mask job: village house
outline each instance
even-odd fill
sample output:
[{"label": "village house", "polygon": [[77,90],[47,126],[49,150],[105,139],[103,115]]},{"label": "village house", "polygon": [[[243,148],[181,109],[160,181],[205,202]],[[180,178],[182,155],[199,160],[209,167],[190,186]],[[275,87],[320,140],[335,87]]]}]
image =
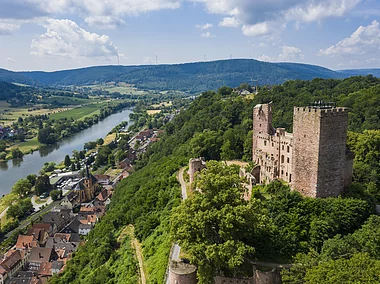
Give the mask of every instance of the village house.
[{"label": "village house", "polygon": [[16,250],[22,250],[29,251],[34,247],[40,247],[39,242],[34,235],[28,235],[30,236],[24,235],[19,235],[15,247]]},{"label": "village house", "polygon": [[17,250],[9,250],[5,256],[5,258],[1,261],[0,266],[0,284],[6,283],[8,278],[12,277],[12,276],[20,270],[25,264],[25,254],[23,251]]},{"label": "village house", "polygon": [[51,248],[46,248],[34,247],[36,248],[32,248],[30,256],[28,262],[29,266],[29,270],[34,271],[39,271],[40,267],[41,267],[42,263],[54,261],[53,260],[58,260],[58,256],[56,252]]},{"label": "village house", "polygon": [[60,231],[71,221],[73,217],[71,215],[68,211],[61,210],[60,212],[49,212],[43,216],[43,223],[48,224],[49,224],[54,228],[52,233],[55,233]]}]

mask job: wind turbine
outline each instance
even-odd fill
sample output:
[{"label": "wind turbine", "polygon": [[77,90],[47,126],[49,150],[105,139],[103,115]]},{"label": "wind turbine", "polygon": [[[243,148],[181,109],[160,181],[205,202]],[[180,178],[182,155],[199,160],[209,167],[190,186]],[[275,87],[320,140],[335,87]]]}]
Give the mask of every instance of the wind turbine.
[{"label": "wind turbine", "polygon": [[120,58],[118,54],[115,56],[117,56],[118,62],[118,68],[120,65]]},{"label": "wind turbine", "polygon": [[159,56],[155,55],[156,61],[156,66],[158,63],[158,57]]},{"label": "wind turbine", "polygon": [[204,60],[206,63],[206,53],[204,56]]}]

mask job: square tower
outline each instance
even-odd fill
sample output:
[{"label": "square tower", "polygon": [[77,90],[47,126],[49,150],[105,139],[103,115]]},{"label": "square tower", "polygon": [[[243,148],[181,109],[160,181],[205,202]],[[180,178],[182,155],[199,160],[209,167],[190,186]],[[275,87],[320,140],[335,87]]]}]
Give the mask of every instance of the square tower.
[{"label": "square tower", "polygon": [[335,197],[340,195],[347,184],[346,170],[347,166],[346,147],[348,120],[348,111],[344,108],[337,108],[333,106],[322,106],[295,107],[293,121],[293,156],[292,167],[293,177],[292,186],[301,193],[306,196],[313,197]]}]

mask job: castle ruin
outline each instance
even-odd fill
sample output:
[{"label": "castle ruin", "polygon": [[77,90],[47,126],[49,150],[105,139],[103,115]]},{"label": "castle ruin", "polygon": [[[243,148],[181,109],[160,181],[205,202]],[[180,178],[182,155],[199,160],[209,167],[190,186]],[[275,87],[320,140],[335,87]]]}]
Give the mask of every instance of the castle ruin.
[{"label": "castle ruin", "polygon": [[289,183],[292,188],[309,197],[335,197],[341,195],[344,188],[350,184],[352,179],[353,154],[347,150],[346,145],[348,121],[348,112],[346,108],[336,107],[332,104],[318,104],[306,107],[294,107],[293,124],[293,133],[286,132],[284,128],[272,128],[272,104],[259,104],[254,107],[253,114],[253,161],[256,165],[255,179],[259,183],[268,183],[276,179],[280,179]]}]

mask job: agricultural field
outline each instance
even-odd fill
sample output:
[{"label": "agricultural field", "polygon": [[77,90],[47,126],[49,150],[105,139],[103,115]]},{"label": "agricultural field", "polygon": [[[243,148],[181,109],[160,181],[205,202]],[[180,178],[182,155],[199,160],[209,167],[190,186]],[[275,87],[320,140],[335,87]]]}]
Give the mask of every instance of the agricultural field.
[{"label": "agricultural field", "polygon": [[168,107],[172,106],[173,102],[172,104],[172,101],[167,101],[169,102],[163,102],[159,104],[155,104],[151,105],[152,108],[157,109],[161,108],[162,107]]},{"label": "agricultural field", "polygon": [[18,148],[25,154],[27,154],[38,149],[42,144],[39,141],[38,143],[37,137],[34,138],[24,142],[17,143],[17,144],[10,147],[6,150],[12,150],[12,148]]},{"label": "agricultural field", "polygon": [[10,125],[15,121],[17,121],[18,117],[25,117],[33,115],[42,115],[46,114],[49,115],[67,110],[68,108],[45,109],[40,106],[36,105],[32,107],[28,108],[24,107],[20,108],[9,107],[11,106],[5,101],[0,101],[0,123],[5,126]]},{"label": "agricultural field", "polygon": [[91,104],[80,107],[78,107],[63,111],[55,113],[50,116],[50,119],[54,119],[58,120],[61,118],[72,118],[75,120],[82,119],[88,116],[90,116],[99,112],[100,107],[104,106],[107,103],[93,103],[95,104]]},{"label": "agricultural field", "polygon": [[161,110],[147,110],[147,112],[149,115],[153,115],[161,112]]},{"label": "agricultural field", "polygon": [[89,88],[90,88],[94,90],[107,91],[111,93],[118,92],[121,94],[136,95],[144,95],[148,93],[145,91],[140,90],[128,84],[124,83],[119,83],[116,85],[93,85],[83,86]]},{"label": "agricultural field", "polygon": [[44,101],[45,102],[49,104],[71,105],[78,105],[92,103],[98,101],[95,99],[88,99],[72,97],[62,96],[50,96],[52,97],[45,98]]}]

